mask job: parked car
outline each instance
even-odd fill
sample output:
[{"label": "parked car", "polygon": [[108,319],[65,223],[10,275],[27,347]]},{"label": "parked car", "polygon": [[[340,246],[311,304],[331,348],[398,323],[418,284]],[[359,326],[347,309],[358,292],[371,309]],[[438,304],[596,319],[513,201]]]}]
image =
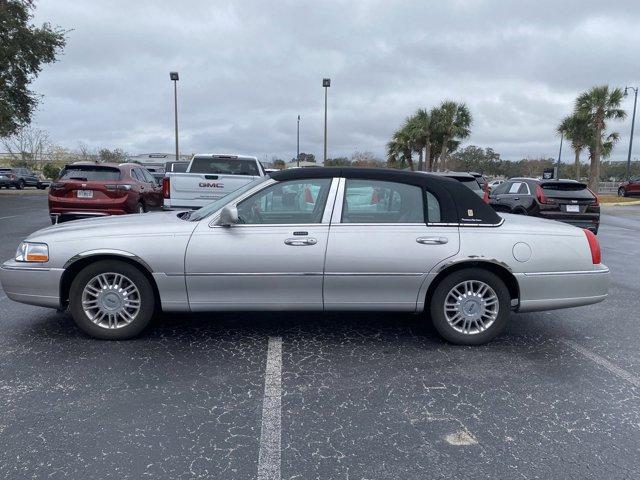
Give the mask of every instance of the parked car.
[{"label": "parked car", "polygon": [[496,180],[490,181],[487,186],[487,188],[489,192],[505,182],[505,180],[497,179]]},{"label": "parked car", "polygon": [[618,191],[618,195],[622,197],[637,195],[640,195],[640,177],[636,177],[626,181],[619,184]]},{"label": "parked car", "polygon": [[184,173],[186,172],[190,162],[182,161],[172,161],[170,162],[166,162],[165,167],[165,173]]},{"label": "parked car", "polygon": [[49,211],[52,223],[81,218],[139,213],[162,208],[162,188],[145,168],[137,164],[120,164],[79,162],[64,166],[59,179],[51,184],[49,192]]},{"label": "parked car", "polygon": [[185,173],[170,172],[166,173],[163,182],[164,208],[169,209],[197,209],[232,192],[255,179],[267,175],[257,158],[234,155],[196,154],[191,160]]},{"label": "parked car", "polygon": [[598,197],[583,183],[572,180],[541,180],[530,178],[512,178],[493,190],[489,197],[489,203],[496,211],[540,217],[565,222],[578,227],[585,228],[597,234],[600,220],[600,209]]},{"label": "parked car", "polygon": [[481,198],[485,198],[485,191],[482,186],[478,178],[474,175],[470,173],[464,172],[433,172],[429,174],[452,178],[463,184]]},{"label": "parked car", "polygon": [[479,184],[483,192],[488,190],[488,182],[486,178],[481,174],[476,172],[468,172],[475,177]]},{"label": "parked car", "polygon": [[427,313],[442,336],[457,344],[483,344],[498,335],[508,323],[511,311],[526,312],[595,304],[607,297],[610,270],[602,264],[598,240],[591,232],[558,222],[507,214],[499,215],[460,182],[437,175],[379,169],[351,168],[289,169],[259,178],[199,210],[85,220],[54,226],[35,232],[20,244],[15,257],[1,265],[0,279],[6,295],[17,302],[69,310],[78,326],[90,336],[113,340],[133,337],[143,331],[157,311],[300,310],[376,310]]},{"label": "parked car", "polygon": [[17,189],[22,189],[26,187],[35,187],[39,189],[43,189],[47,186],[42,182],[41,182],[38,174],[26,168],[17,167],[15,168],[0,168],[0,187],[7,187],[5,188],[13,187]]}]

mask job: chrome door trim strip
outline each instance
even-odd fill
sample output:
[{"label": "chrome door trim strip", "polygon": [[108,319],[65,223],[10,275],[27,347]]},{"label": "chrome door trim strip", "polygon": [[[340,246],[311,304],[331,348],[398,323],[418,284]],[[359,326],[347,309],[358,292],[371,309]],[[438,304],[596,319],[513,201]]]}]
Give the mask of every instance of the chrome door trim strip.
[{"label": "chrome door trim strip", "polygon": [[336,194],[339,188],[340,178],[334,177],[331,184],[321,222],[321,224],[330,224],[336,201]]},{"label": "chrome door trim strip", "polygon": [[323,275],[328,276],[421,276],[425,274],[421,272],[327,272]]},{"label": "chrome door trim strip", "polygon": [[577,275],[594,275],[607,274],[610,272],[609,268],[600,270],[578,271],[549,272],[534,272],[524,273],[524,276],[531,277],[542,276],[540,277],[549,276]]},{"label": "chrome door trim strip", "polygon": [[221,276],[225,277],[232,276],[236,277],[239,276],[257,277],[268,276],[323,276],[322,272],[247,272],[232,272],[234,273],[226,272],[197,272],[193,273],[187,273],[183,274],[177,273],[167,273],[166,276],[198,276],[196,277],[204,276],[208,277],[215,276]]},{"label": "chrome door trim strip", "polygon": [[0,269],[4,270],[19,271],[46,271],[44,272],[51,271],[63,271],[63,269],[59,268],[46,267],[30,266],[16,266],[18,265],[5,266],[3,265]]}]

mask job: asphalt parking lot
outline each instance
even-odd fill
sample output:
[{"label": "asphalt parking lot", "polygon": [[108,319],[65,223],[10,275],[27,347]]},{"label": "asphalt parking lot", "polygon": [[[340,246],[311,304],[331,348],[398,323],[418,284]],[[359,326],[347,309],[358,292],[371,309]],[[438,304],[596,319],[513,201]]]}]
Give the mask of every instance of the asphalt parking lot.
[{"label": "asphalt parking lot", "polygon": [[[127,342],[95,341],[78,332],[67,314],[11,302],[0,292],[0,478],[146,478],[419,479],[428,478],[639,478],[640,469],[640,206],[605,207],[600,235],[604,261],[613,271],[609,300],[593,306],[535,314],[514,315],[506,334],[484,347],[457,347],[445,343],[418,316],[390,314],[243,313],[163,316],[146,336]],[[49,223],[45,195],[0,195],[0,258],[11,258],[20,239]]]}]

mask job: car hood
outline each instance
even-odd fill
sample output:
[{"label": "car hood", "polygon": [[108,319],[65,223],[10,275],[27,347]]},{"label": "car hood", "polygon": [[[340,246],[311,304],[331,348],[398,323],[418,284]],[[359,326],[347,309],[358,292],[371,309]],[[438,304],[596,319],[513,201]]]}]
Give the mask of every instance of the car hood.
[{"label": "car hood", "polygon": [[93,237],[98,237],[132,235],[164,234],[171,235],[183,233],[190,233],[194,230],[198,223],[183,220],[178,216],[179,212],[153,212],[142,214],[136,214],[85,219],[66,222],[39,230],[31,234],[27,239],[31,241],[44,241],[52,239],[60,240]]},{"label": "car hood", "polygon": [[584,235],[582,229],[562,222],[536,217],[522,215],[503,213],[497,213],[505,220],[501,228],[508,231],[530,233],[552,234],[576,236]]}]

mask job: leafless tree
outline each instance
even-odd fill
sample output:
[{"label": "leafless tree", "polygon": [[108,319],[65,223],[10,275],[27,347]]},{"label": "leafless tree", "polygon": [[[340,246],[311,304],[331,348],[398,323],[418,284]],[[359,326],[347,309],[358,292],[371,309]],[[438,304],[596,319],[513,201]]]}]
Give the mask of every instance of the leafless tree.
[{"label": "leafless tree", "polygon": [[11,164],[15,166],[33,167],[42,163],[45,159],[47,153],[51,145],[47,131],[31,127],[26,127],[21,129],[15,134],[9,137],[2,138],[2,144]]}]

